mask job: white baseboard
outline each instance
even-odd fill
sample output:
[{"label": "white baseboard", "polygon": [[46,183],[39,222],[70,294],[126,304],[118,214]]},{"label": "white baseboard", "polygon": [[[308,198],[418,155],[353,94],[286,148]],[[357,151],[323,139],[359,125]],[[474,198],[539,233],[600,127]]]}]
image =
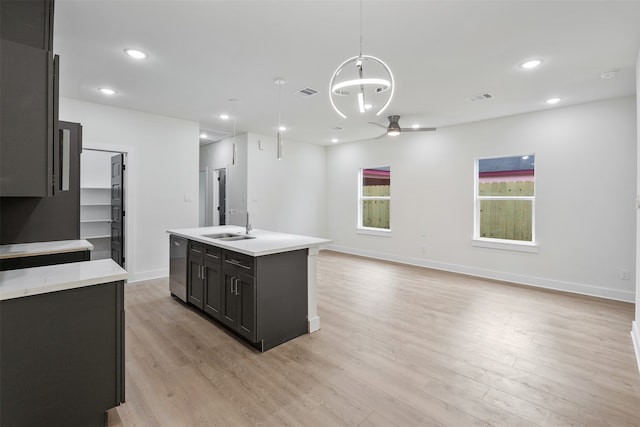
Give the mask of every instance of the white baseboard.
[{"label": "white baseboard", "polygon": [[128,272],[128,276],[127,283],[133,283],[141,281],[162,278],[169,276],[169,269],[159,269],[161,270],[156,270],[141,272],[131,273],[133,272]]},{"label": "white baseboard", "polygon": [[308,329],[309,333],[312,333],[320,329],[320,320],[319,316],[315,316],[315,317],[308,319]]},{"label": "white baseboard", "polygon": [[631,336],[635,352],[636,359],[638,366],[639,372],[640,374],[640,330],[637,321],[633,321],[632,324]]},{"label": "white baseboard", "polygon": [[635,302],[635,293],[571,282],[562,281],[546,278],[536,277],[459,265],[399,256],[371,251],[331,245],[327,249],[339,252],[383,260],[418,266],[496,280],[536,287],[597,297],[633,303]]}]

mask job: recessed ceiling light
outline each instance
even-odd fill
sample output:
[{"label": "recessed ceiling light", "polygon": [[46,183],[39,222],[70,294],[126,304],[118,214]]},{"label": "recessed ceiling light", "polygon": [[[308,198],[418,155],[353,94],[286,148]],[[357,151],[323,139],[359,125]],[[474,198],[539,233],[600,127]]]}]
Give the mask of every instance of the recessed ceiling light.
[{"label": "recessed ceiling light", "polygon": [[520,67],[524,69],[532,69],[537,67],[541,65],[542,64],[542,60],[536,59],[532,60],[530,60],[520,64]]},{"label": "recessed ceiling light", "polygon": [[108,88],[99,88],[99,90],[102,94],[109,95],[114,95],[115,93],[116,92],[112,89]]},{"label": "recessed ceiling light", "polygon": [[560,102],[562,100],[559,98],[549,98],[551,99],[547,99],[546,102],[548,104],[556,104]]},{"label": "recessed ceiling light", "polygon": [[411,127],[414,129],[418,129],[420,126],[420,124],[413,124]]},{"label": "recessed ceiling light", "polygon": [[337,143],[338,141],[338,139],[336,138],[332,138],[331,141],[333,143]]},{"label": "recessed ceiling light", "polygon": [[218,117],[223,120],[227,120],[231,117],[229,115],[225,113],[220,113]]},{"label": "recessed ceiling light", "polygon": [[147,54],[141,51],[136,49],[131,49],[129,48],[124,50],[128,55],[136,59],[143,59],[147,57]]},{"label": "recessed ceiling light", "polygon": [[286,126],[282,126],[282,125],[278,127],[278,130],[281,131],[285,131],[287,130]]},{"label": "recessed ceiling light", "polygon": [[200,138],[207,138],[208,135],[205,133],[201,133],[200,136]]}]

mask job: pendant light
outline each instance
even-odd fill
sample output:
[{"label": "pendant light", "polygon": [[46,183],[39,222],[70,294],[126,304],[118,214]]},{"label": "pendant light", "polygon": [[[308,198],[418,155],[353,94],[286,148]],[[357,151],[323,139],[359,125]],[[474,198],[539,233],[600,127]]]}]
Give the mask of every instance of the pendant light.
[{"label": "pendant light", "polygon": [[236,164],[237,153],[236,134],[236,120],[234,116],[233,123],[233,134],[232,153],[232,165]]},{"label": "pendant light", "polygon": [[377,57],[362,54],[362,0],[360,0],[360,51],[358,55],[348,59],[338,66],[330,81],[330,101],[335,111],[343,118],[347,118],[347,111],[356,109],[360,113],[375,112],[375,115],[380,115],[390,103],[393,96],[395,87],[393,74],[387,64]]},{"label": "pendant light", "polygon": [[274,83],[278,86],[278,126],[277,139],[276,137],[277,143],[277,159],[280,160],[282,159],[283,142],[281,132],[287,129],[283,127],[281,123],[281,88],[286,82],[286,80],[280,77],[274,79]]}]

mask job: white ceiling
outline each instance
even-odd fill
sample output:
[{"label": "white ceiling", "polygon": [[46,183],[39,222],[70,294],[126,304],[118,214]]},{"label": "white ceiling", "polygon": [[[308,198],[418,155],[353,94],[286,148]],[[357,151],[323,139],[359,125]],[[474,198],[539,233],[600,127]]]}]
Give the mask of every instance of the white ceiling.
[{"label": "white ceiling", "polygon": [[[233,133],[233,123],[219,119],[218,114],[226,111],[236,118],[236,131],[275,135],[278,121],[278,88],[273,79],[279,76],[287,80],[282,89],[281,120],[288,128],[284,138],[327,145],[334,136],[342,142],[378,136],[382,130],[366,122],[387,123],[386,117],[352,117],[343,120],[329,105],[328,86],[332,73],[341,62],[359,53],[359,0],[234,1],[149,0],[56,0],[54,49],[61,57],[60,96],[197,121],[202,129]],[[400,125],[444,126],[610,98],[635,94],[635,64],[640,46],[640,1],[453,1],[364,0],[363,5],[363,53],[382,58],[392,68],[397,84],[395,97],[384,114],[401,114]],[[123,48],[140,48],[150,56],[142,62],[124,55]],[[521,70],[518,64],[530,58],[541,58],[545,63],[536,70]],[[320,92],[307,98],[292,93],[307,86]],[[472,103],[465,98],[489,92],[493,99]],[[108,98],[97,91],[98,87],[112,87],[118,93]],[[619,71],[614,79],[601,79],[601,73],[614,69]],[[564,101],[552,107],[544,102],[555,95]]]}]

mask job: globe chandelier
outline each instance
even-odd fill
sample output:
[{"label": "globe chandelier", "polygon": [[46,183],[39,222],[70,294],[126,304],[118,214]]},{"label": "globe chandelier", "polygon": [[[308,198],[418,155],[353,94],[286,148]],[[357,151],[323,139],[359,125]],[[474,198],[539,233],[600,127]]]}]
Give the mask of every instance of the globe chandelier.
[{"label": "globe chandelier", "polygon": [[388,65],[377,57],[362,54],[362,0],[360,0],[360,48],[359,55],[350,58],[343,62],[333,73],[330,83],[330,101],[335,111],[343,118],[347,118],[347,111],[356,110],[360,113],[375,112],[375,115],[380,115],[389,105],[393,97],[395,85],[393,75]]}]

